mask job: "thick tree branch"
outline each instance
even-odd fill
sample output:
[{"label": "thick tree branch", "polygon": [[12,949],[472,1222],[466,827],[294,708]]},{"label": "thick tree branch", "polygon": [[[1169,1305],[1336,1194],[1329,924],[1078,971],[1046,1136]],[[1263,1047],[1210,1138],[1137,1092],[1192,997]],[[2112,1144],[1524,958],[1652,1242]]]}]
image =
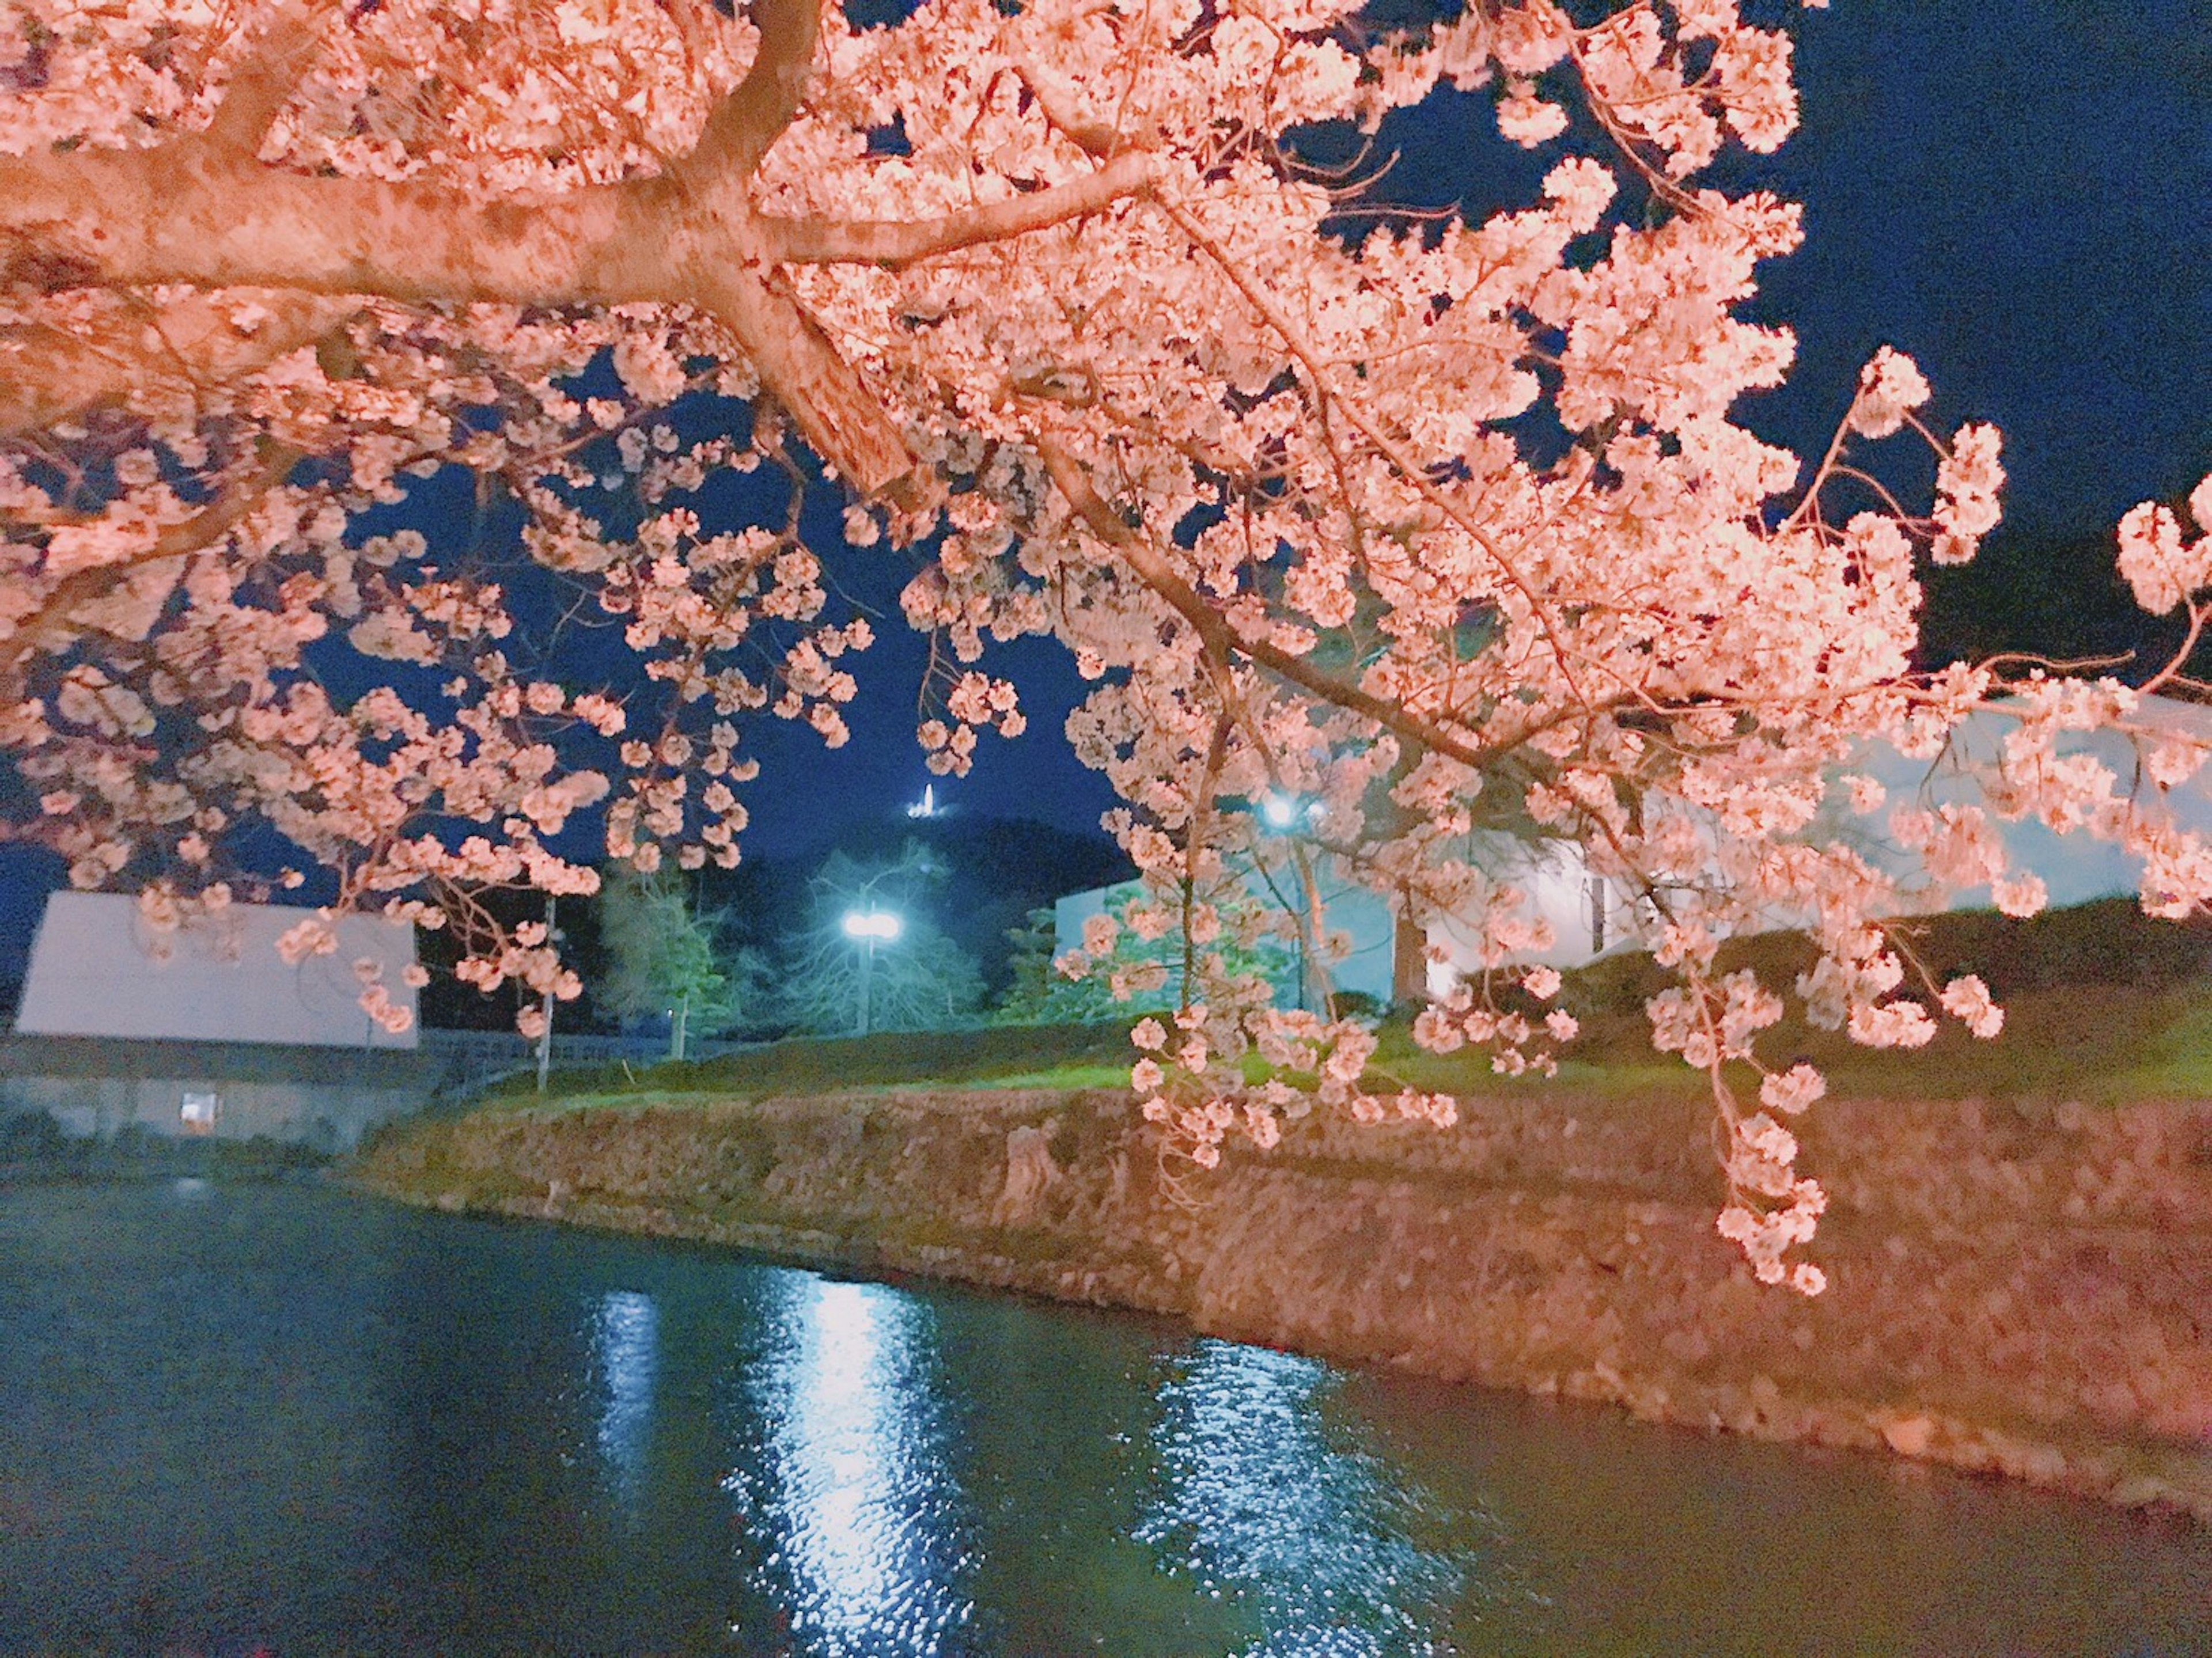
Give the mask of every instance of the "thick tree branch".
[{"label": "thick tree branch", "polygon": [[[47,323],[0,326],[0,436],[17,435],[137,393],[192,399],[207,387],[235,382],[322,336],[359,308],[353,300],[246,288],[215,296],[192,295],[162,306],[127,304],[106,319],[70,331]],[[267,313],[250,332],[241,330],[234,319],[248,304]]]},{"label": "thick tree branch", "polygon": [[821,0],[755,0],[748,13],[761,38],[757,53],[744,79],[712,113],[694,151],[671,168],[672,179],[688,186],[710,177],[748,179],[763,155],[796,118],[819,45]]},{"label": "thick tree branch", "polygon": [[[751,72],[711,118],[699,147],[664,177],[526,200],[490,201],[437,181],[312,177],[258,163],[242,140],[264,130],[294,83],[310,0],[293,0],[241,67],[215,130],[149,150],[32,155],[0,159],[0,287],[51,292],[173,284],[204,288],[267,288],[307,295],[382,297],[404,303],[588,306],[645,302],[689,305],[719,316],[824,460],[864,492],[920,501],[915,461],[897,424],[773,270],[775,253],[749,203],[749,173],[797,112],[819,39],[820,0],[758,0],[752,12],[763,41]],[[36,371],[16,364],[17,405],[52,408],[61,371]]]},{"label": "thick tree branch", "polygon": [[[294,0],[241,67],[214,131],[149,150],[0,159],[0,284],[51,291],[175,284],[204,288],[268,287],[309,295],[371,295],[406,302],[590,305],[653,302],[690,305],[720,316],[822,458],[864,492],[920,499],[904,436],[826,335],[772,274],[773,258],[748,203],[750,172],[795,115],[819,39],[820,0],[759,0],[752,10],[762,48],[748,76],[711,118],[699,147],[666,177],[529,200],[486,201],[440,183],[308,177],[255,162],[250,145],[289,93],[310,0]],[[19,405],[50,408],[64,373],[18,367]]]},{"label": "thick tree branch", "polygon": [[780,279],[735,266],[699,272],[699,302],[721,318],[738,337],[763,380],[798,424],[812,448],[863,495],[889,495],[904,510],[924,506],[927,489],[902,432],[826,334]]},{"label": "thick tree branch", "polygon": [[325,295],[371,295],[408,302],[590,303],[652,298],[657,269],[646,203],[625,186],[580,191],[537,202],[492,201],[433,182],[307,176],[244,159],[195,135],[155,149],[35,154],[0,159],[0,285],[50,291],[174,284],[203,288],[259,287]]},{"label": "thick tree branch", "polygon": [[1247,639],[1232,629],[1218,611],[1097,493],[1079,460],[1051,438],[1041,438],[1038,450],[1055,484],[1092,534],[1113,548],[1126,564],[1189,623],[1209,650],[1222,657],[1241,655],[1328,702],[1368,717],[1400,737],[1480,771],[1497,759],[1496,750],[1478,748],[1407,708],[1337,679],[1268,641]]},{"label": "thick tree branch", "polygon": [[933,219],[905,222],[846,222],[816,218],[762,221],[776,259],[793,264],[862,263],[895,270],[934,256],[1014,237],[1098,212],[1147,188],[1152,176],[1151,158],[1138,152],[1124,152],[1095,172],[1078,180]]},{"label": "thick tree branch", "polygon": [[293,92],[311,58],[320,26],[314,14],[322,9],[325,0],[284,0],[283,3],[268,7],[259,19],[260,36],[234,69],[226,91],[204,134],[209,141],[250,160],[256,155],[274,119]]},{"label": "thick tree branch", "polygon": [[331,179],[257,164],[195,135],[153,150],[97,150],[0,158],[0,285],[56,292],[82,288],[281,288],[309,294],[372,294],[404,302],[489,301],[540,306],[648,298],[654,270],[646,223],[646,203],[624,187],[580,190],[542,201],[492,201],[430,181]]},{"label": "thick tree branch", "polygon": [[57,291],[170,283],[205,288],[270,287],[306,295],[378,296],[410,304],[498,302],[526,305],[685,304],[719,315],[823,458],[866,493],[890,490],[915,471],[902,434],[817,325],[775,280],[740,181],[723,179],[714,189],[672,195],[659,180],[575,191],[533,202],[483,200],[433,183],[308,177],[249,161],[192,137],[155,150],[0,159],[0,283]]}]

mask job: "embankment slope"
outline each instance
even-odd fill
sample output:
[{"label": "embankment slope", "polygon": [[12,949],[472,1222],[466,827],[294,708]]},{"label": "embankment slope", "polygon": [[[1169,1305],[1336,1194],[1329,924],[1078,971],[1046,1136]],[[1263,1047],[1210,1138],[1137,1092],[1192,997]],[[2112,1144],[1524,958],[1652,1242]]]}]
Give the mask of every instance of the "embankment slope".
[{"label": "embankment slope", "polygon": [[1814,1301],[1759,1286],[1712,1229],[1718,1182],[1707,1150],[1706,1106],[1547,1091],[1465,1102],[1457,1129],[1303,1123],[1272,1153],[1233,1155],[1213,1174],[1167,1168],[1121,1092],[886,1090],[802,1098],[566,1101],[548,1108],[500,1105],[398,1127],[363,1152],[351,1175],[364,1188],[418,1204],[722,1242],[852,1268],[921,1272],[1060,1298],[1174,1313],[1212,1333],[1496,1387],[1620,1405],[1646,1419],[1923,1458],[2131,1503],[2165,1503],[2212,1523],[2212,1102],[2034,1110],[1979,1103],[1826,1102],[1805,1122],[1803,1168],[1828,1184],[1832,1206],[1814,1248],[1832,1288]]}]

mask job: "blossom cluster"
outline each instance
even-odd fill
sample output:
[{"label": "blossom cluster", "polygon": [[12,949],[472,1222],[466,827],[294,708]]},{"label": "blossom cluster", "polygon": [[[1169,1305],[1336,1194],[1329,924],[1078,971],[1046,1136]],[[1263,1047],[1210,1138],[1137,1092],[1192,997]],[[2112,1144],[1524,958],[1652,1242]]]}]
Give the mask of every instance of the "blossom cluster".
[{"label": "blossom cluster", "polygon": [[[960,775],[1026,717],[988,653],[1025,636],[1057,638],[1091,689],[1066,734],[1123,802],[1109,820],[1146,884],[1130,930],[1182,942],[1173,1017],[1140,1025],[1136,1090],[1171,1145],[1204,1165],[1313,1109],[1448,1123],[1451,1102],[1382,1078],[1362,1020],[1281,1007],[1240,952],[1291,948],[1334,1010],[1325,882],[1357,880],[1413,930],[1451,919],[1471,975],[1419,1016],[1421,1042],[1486,1048],[1501,1072],[1548,1071],[1577,1023],[1539,958],[1557,944],[1521,882],[1481,850],[1501,839],[1572,841],[1677,984],[1650,1004],[1656,1042],[1711,1078],[1732,1197],[1722,1224],[1761,1277],[1818,1290],[1801,1249],[1821,1210],[1781,1121],[1820,1097],[1820,1078],[1762,1057],[1791,989],[1808,1018],[1877,1046],[1924,1042],[1943,1017],[1993,1035],[2002,1017],[1978,980],[1917,977],[1888,920],[1955,889],[2027,914],[2048,895],[2004,850],[2005,822],[2100,835],[2140,859],[2154,913],[2212,908],[2212,852],[2159,804],[2206,756],[2111,683],[1915,665],[1920,562],[1967,559],[1996,522],[2004,475],[1994,428],[1933,428],[1929,378],[1893,348],[1875,354],[1812,464],[1758,437],[1737,404],[1790,374],[1795,337],[1750,311],[1761,270],[1804,234],[1796,205],[1722,181],[1727,150],[1771,151],[1798,119],[1790,38],[1728,0],[1502,0],[1422,28],[1379,32],[1351,0],[946,0],[865,26],[840,7],[404,0],[350,10],[9,0],[0,17],[0,742],[10,835],[52,848],[80,886],[167,881],[160,906],[283,889],[243,851],[274,841],[337,875],[333,913],[368,908],[459,934],[465,981],[561,998],[579,988],[547,936],[499,924],[485,889],[589,894],[599,861],[733,865],[747,824],[748,721],[781,718],[842,744],[873,625],[839,595],[837,558],[911,560],[901,610],[932,641],[916,726],[928,767]],[[1346,211],[1364,184],[1302,160],[1300,133],[1424,105],[1480,143],[1554,152],[1533,190],[1424,223]],[[2149,502],[2121,522],[2120,571],[2148,608],[2212,617],[2212,536]],[[2011,722],[1978,803],[1891,802],[1858,766],[1870,742],[1933,762],[1985,713]],[[459,477],[520,526],[505,562],[392,525]],[[1723,939],[1780,922],[1806,932],[1816,960],[1786,988],[1716,966]],[[1870,445],[1926,443],[1936,473],[1924,504],[1868,488]],[[1171,975],[1098,938],[1066,963],[1153,995]],[[1846,815],[1918,852],[1922,875],[1887,874],[1831,830]],[[2152,791],[2133,790],[2081,740],[2100,729],[2136,740]],[[563,647],[592,629],[636,664],[607,677]],[[724,524],[738,479],[755,521]],[[2188,510],[2212,531],[2212,479]]]}]

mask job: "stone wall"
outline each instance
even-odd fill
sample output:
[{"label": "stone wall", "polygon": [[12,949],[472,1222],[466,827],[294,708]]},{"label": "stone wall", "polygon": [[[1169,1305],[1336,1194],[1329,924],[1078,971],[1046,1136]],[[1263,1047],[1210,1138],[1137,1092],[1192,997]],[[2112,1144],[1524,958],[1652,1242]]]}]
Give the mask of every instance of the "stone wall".
[{"label": "stone wall", "polygon": [[1301,1124],[1273,1153],[1234,1155],[1212,1175],[1163,1163],[1122,1095],[1005,1091],[484,1110],[387,1133],[357,1165],[363,1185],[416,1202],[714,1241],[866,1269],[915,1271],[1079,1301],[1178,1313],[1211,1333],[1448,1378],[1622,1406],[1648,1419],[1937,1460],[2136,1503],[2166,1503],[2212,1521],[2212,1104],[2023,1112],[1997,1106],[1826,1102],[1805,1121],[1803,1167],[1828,1181],[1834,1201],[1814,1250],[1832,1287],[1815,1301],[1759,1286],[1712,1228],[1718,1193],[1704,1105],[1540,1093],[1466,1102],[1456,1130]]}]

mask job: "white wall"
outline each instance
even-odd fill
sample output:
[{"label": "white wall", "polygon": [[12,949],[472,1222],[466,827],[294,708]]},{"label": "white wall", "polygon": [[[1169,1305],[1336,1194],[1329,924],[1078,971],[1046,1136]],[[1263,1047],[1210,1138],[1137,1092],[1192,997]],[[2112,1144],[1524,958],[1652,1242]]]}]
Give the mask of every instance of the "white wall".
[{"label": "white wall", "polygon": [[[1583,965],[1626,943],[1624,897],[1601,882],[1595,891],[1580,846],[1563,841],[1526,841],[1504,834],[1482,833],[1472,837],[1467,859],[1495,884],[1517,888],[1527,898],[1516,914],[1549,922],[1555,940],[1550,948],[1515,956],[1515,963],[1541,963],[1563,969]],[[1427,926],[1428,944],[1444,950],[1447,960],[1427,964],[1428,989],[1432,997],[1446,995],[1462,979],[1480,976],[1482,971],[1478,926],[1449,916]],[[1604,906],[1603,926],[1599,926],[1599,905]]]},{"label": "white wall", "polygon": [[[1550,921],[1556,938],[1553,948],[1515,958],[1565,968],[1584,963],[1624,942],[1622,896],[1607,892],[1608,925],[1602,940],[1595,936],[1590,883],[1579,847],[1563,841],[1527,842],[1504,835],[1481,835],[1469,848],[1469,859],[1493,881],[1515,886],[1528,896],[1522,914]],[[1348,943],[1348,953],[1327,963],[1328,981],[1338,991],[1358,991],[1387,1004],[1393,997],[1395,914],[1389,902],[1324,863],[1320,874],[1324,930]],[[1444,950],[1447,960],[1427,963],[1430,994],[1442,997],[1463,976],[1480,972],[1474,926],[1447,919],[1429,924],[1426,942]],[[1055,954],[1080,946],[1085,920],[1140,895],[1141,884],[1133,881],[1113,887],[1092,889],[1061,898],[1055,903]]]},{"label": "white wall", "polygon": [[414,1014],[417,997],[401,975],[416,960],[413,927],[376,917],[350,916],[335,922],[338,949],[288,967],[275,948],[279,936],[317,912],[299,907],[234,904],[216,916],[196,920],[157,941],[131,896],[59,891],[50,896],[33,944],[15,1028],[25,1034],[277,1043],[348,1048],[414,1048],[416,1029],[392,1035],[373,1023],[361,1008],[354,963],[365,957],[378,962],[392,1002]]},{"label": "white wall", "polygon": [[[1874,777],[1887,789],[1887,803],[1872,817],[1840,822],[1833,826],[1841,839],[1888,873],[1909,879],[1921,873],[1923,860],[1887,841],[1889,812],[1899,806],[1981,803],[1985,799],[1978,769],[1990,767],[2016,723],[2000,712],[1986,709],[1967,716],[1954,736],[1950,751],[1936,762],[1910,760],[1886,744],[1868,745],[1847,768]],[[2061,835],[2032,819],[1995,825],[2015,867],[2044,878],[2053,908],[2139,892],[2143,860],[2083,831]],[[2182,829],[2212,834],[2212,766],[2173,789],[2163,792],[2146,777],[2140,781],[2140,799],[2149,811],[2166,815]],[[2058,744],[2061,754],[2089,754],[2114,771],[2122,796],[2135,784],[2139,756],[2127,738],[2109,731],[2066,733]],[[2212,708],[2153,695],[2142,699],[2132,720],[2143,726],[2212,741]],[[1983,886],[1947,896],[1950,908],[1989,905],[1989,888]]]},{"label": "white wall", "polygon": [[[1384,1005],[1392,1000],[1395,914],[1389,902],[1370,890],[1342,878],[1325,864],[1317,875],[1322,901],[1323,932],[1347,946],[1344,954],[1328,958],[1322,965],[1328,984],[1338,992],[1354,992],[1370,996]],[[1309,996],[1317,998],[1322,984],[1322,974],[1313,974]]]}]

